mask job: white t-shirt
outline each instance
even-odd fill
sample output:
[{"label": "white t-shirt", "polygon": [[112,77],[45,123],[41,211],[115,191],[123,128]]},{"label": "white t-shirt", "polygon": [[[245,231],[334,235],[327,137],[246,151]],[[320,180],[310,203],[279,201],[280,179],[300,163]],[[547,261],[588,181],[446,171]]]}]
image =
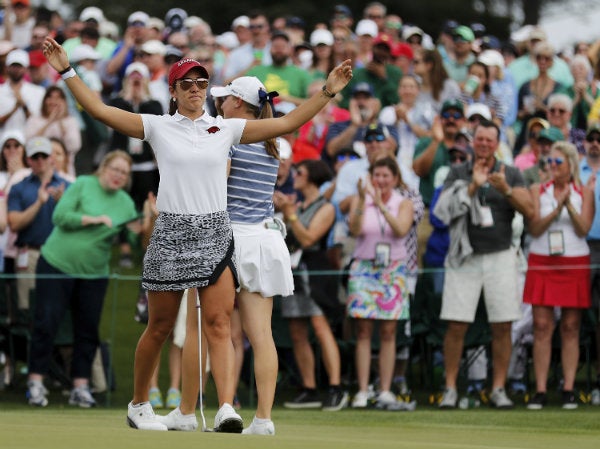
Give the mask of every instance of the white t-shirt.
[{"label": "white t-shirt", "polygon": [[[24,81],[21,86],[20,94],[31,115],[40,115],[43,98],[45,94],[45,90],[43,87]],[[0,85],[0,116],[5,115],[12,111],[16,103],[16,98],[13,90],[9,82]],[[18,130],[25,133],[26,122],[27,118],[22,108],[18,108],[0,128],[0,134],[6,130]]]},{"label": "white t-shirt", "polygon": [[166,114],[161,116],[142,114],[145,139],[154,150],[160,173],[160,181],[157,202],[158,211],[182,214],[204,214],[227,210],[227,165],[229,149],[233,145],[239,144],[246,123],[245,119],[224,119],[220,116],[215,118],[205,113],[199,118],[193,121],[177,112],[172,116]]}]

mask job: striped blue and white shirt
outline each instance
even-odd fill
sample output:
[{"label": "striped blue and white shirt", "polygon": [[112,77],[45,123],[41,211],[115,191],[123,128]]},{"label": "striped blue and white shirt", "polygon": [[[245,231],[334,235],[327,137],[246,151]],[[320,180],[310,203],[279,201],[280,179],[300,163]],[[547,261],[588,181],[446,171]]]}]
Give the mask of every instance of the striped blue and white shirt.
[{"label": "striped blue and white shirt", "polygon": [[229,156],[231,160],[231,166],[227,186],[227,209],[231,222],[251,224],[260,222],[273,217],[274,209],[272,200],[280,161],[270,156],[266,151],[265,146],[263,142],[251,144],[241,144],[232,146],[229,152]]}]

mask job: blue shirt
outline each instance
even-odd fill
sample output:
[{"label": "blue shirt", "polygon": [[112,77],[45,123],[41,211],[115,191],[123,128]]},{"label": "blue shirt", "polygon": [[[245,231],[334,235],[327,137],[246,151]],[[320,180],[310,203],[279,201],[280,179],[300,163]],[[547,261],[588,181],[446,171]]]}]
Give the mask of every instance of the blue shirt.
[{"label": "blue shirt", "polygon": [[[22,247],[27,246],[38,247],[42,246],[53,229],[52,216],[57,203],[51,195],[48,200],[43,204],[31,223],[26,227],[19,231],[15,246]],[[41,185],[40,179],[37,175],[31,174],[15,185],[11,188],[8,199],[8,212],[14,211],[23,212],[29,207],[37,201],[39,189]],[[58,188],[62,183],[66,188],[71,183],[54,173],[48,186]]]},{"label": "blue shirt", "polygon": [[242,144],[231,147],[229,154],[231,162],[230,171],[227,184],[227,209],[232,223],[259,223],[274,216],[274,208],[272,200],[279,166],[279,161],[267,153],[264,143],[256,143],[252,144]]},{"label": "blue shirt", "polygon": [[[595,210],[592,225],[588,234],[587,238],[593,240],[600,240],[600,181],[597,180],[595,184],[594,196]],[[583,185],[587,183],[590,177],[594,172],[587,162],[587,158],[583,158],[580,163],[580,178]]]}]

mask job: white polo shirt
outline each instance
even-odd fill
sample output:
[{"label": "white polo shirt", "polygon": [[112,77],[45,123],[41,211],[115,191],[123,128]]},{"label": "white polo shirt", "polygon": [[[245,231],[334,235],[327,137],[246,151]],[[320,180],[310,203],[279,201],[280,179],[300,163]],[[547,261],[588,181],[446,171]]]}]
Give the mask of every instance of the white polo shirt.
[{"label": "white polo shirt", "polygon": [[158,211],[182,214],[204,214],[227,210],[227,167],[228,153],[231,146],[239,144],[246,123],[245,119],[224,119],[220,116],[215,118],[205,113],[199,118],[193,121],[177,112],[172,116],[166,114],[161,116],[142,114],[145,140],[151,145],[154,151],[160,172],[160,181],[157,202]]}]

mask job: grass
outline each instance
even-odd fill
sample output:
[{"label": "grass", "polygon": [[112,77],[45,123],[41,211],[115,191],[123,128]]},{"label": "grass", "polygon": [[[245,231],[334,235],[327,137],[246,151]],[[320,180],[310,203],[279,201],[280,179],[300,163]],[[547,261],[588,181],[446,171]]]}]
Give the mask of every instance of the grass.
[{"label": "grass", "polygon": [[[124,409],[105,409],[81,410],[54,405],[44,409],[32,409],[22,405],[0,409],[0,439],[3,447],[14,449],[20,448],[71,449],[84,447],[90,449],[111,447],[126,448],[162,448],[177,449],[200,445],[212,449],[239,448],[243,437],[243,449],[296,448],[326,449],[369,448],[394,449],[475,448],[503,449],[510,448],[597,448],[600,435],[597,409],[586,407],[569,413],[554,408],[535,413],[521,409],[507,412],[484,409],[464,411],[444,412],[427,407],[413,412],[393,412],[344,410],[335,414],[318,411],[293,411],[276,408],[273,415],[276,425],[276,437],[245,436],[208,433],[158,432],[135,431],[125,425]],[[206,415],[209,426],[216,410],[208,408]],[[252,415],[251,410],[242,410],[242,416],[248,422]]]}]

